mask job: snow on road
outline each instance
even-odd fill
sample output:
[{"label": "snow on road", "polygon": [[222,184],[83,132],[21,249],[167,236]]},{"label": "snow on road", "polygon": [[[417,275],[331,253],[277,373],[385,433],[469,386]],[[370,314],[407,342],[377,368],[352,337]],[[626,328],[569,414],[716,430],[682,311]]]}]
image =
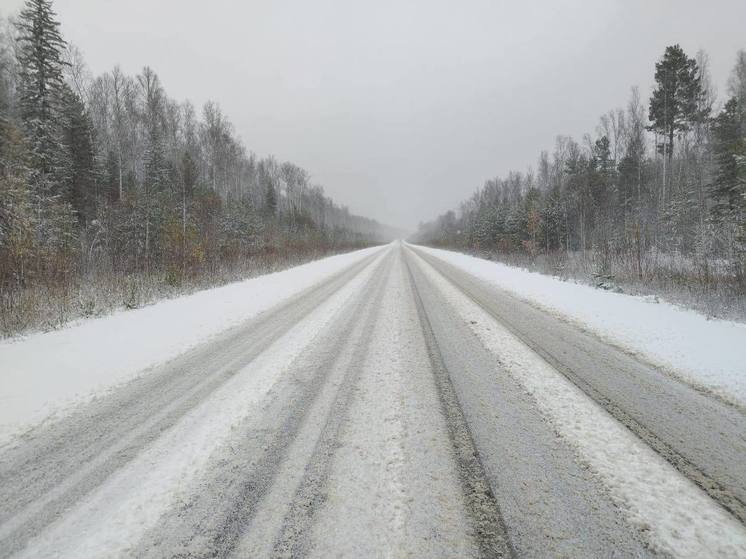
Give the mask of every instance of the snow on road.
[{"label": "snow on road", "polygon": [[381,249],[371,248],[319,260],[283,271],[161,302],[140,309],[119,312],[102,318],[87,320],[73,326],[52,332],[33,334],[19,340],[7,340],[0,343],[0,446],[15,434],[52,416],[60,417],[67,410],[135,377],[144,371],[172,358],[224,331],[269,309],[282,301],[300,293]]},{"label": "snow on road", "polygon": [[579,454],[597,473],[622,508],[641,529],[650,532],[651,545],[676,557],[698,558],[713,555],[721,557],[746,557],[746,531],[741,524],[589,398],[471,300],[420,259],[420,264],[430,280],[440,291],[458,316],[467,323],[489,351],[499,358],[502,365],[534,399],[542,412],[558,431],[576,447]]},{"label": "snow on road", "polygon": [[[79,405],[69,415],[42,425],[0,449],[0,557],[187,556],[553,556],[596,557],[602,551],[630,556],[746,557],[746,529],[733,510],[698,486],[656,447],[640,437],[509,331],[509,320],[490,310],[462,277],[430,255],[395,245],[329,259],[277,274],[0,346],[0,357],[13,356],[18,366],[7,376],[16,380],[1,391],[27,423],[71,400]],[[735,408],[649,368],[635,376],[643,387],[651,376],[705,400],[686,407],[714,406],[704,423],[700,412],[681,416],[683,450],[724,431],[718,481],[736,506],[742,501],[743,476],[731,475],[741,461],[744,419]],[[603,343],[585,372],[602,378],[610,349]],[[130,347],[104,346],[104,340],[123,328]],[[608,390],[604,399],[623,407],[630,404],[619,390]],[[103,347],[83,354],[78,372],[73,357],[89,345],[88,335]],[[657,414],[639,413],[643,425],[665,423]],[[566,327],[565,337],[586,338],[558,319],[551,320]],[[163,360],[201,341],[207,342],[168,362]],[[564,353],[577,364],[582,348]],[[151,364],[152,368],[131,383],[123,383]],[[542,333],[541,320],[531,318],[531,328]],[[540,312],[520,302],[525,316]],[[679,396],[663,411],[679,406],[686,397]],[[18,417],[3,409],[4,424]],[[142,344],[146,357],[139,356],[133,340]],[[34,395],[36,383],[52,384]],[[241,326],[216,335],[238,321]]]},{"label": "snow on road", "polygon": [[699,313],[669,304],[657,302],[651,298],[618,294],[571,282],[451,251],[422,247],[418,248],[496,287],[507,291],[541,308],[575,322],[613,344],[639,355],[695,385],[712,391],[726,399],[746,407],[746,324],[729,321],[711,320]]},{"label": "snow on road", "polygon": [[93,557],[116,556],[126,553],[173,504],[178,495],[188,490],[193,480],[205,475],[205,467],[212,452],[226,442],[237,425],[254,411],[291,363],[312,343],[318,334],[337,314],[351,297],[360,290],[372,273],[374,265],[369,267],[271,346],[255,360],[222,386],[199,406],[188,414],[175,426],[77,506],[29,545],[21,556],[28,557]]},{"label": "snow on road", "polygon": [[457,468],[449,451],[447,430],[440,408],[421,329],[401,260],[397,260],[379,304],[380,313],[370,334],[371,344],[361,365],[360,380],[332,463],[329,484],[330,488],[313,529],[312,556],[321,558],[335,556],[358,557],[388,556],[469,557],[479,555],[467,524],[462,521],[468,516],[459,488]]}]

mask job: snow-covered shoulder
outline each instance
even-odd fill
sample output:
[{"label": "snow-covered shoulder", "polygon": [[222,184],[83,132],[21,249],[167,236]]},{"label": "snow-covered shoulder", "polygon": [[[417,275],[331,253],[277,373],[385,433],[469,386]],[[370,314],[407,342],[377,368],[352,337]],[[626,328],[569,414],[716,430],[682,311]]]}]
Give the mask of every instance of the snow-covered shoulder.
[{"label": "snow-covered shoulder", "polygon": [[731,402],[746,406],[746,324],[731,321],[713,320],[697,312],[644,297],[615,293],[529,271],[456,252],[425,247],[417,247],[479,279],[511,293],[554,314],[578,323],[613,344],[628,350],[676,375],[695,386],[712,392]]},{"label": "snow-covered shoulder", "polygon": [[382,248],[376,247],[318,260],[286,270],[164,301],[137,310],[121,311],[105,317],[81,321],[61,330],[31,335],[21,339],[0,342],[0,445],[7,443],[15,434],[52,417],[58,417],[77,405],[136,377],[144,371],[170,359],[322,281]]}]

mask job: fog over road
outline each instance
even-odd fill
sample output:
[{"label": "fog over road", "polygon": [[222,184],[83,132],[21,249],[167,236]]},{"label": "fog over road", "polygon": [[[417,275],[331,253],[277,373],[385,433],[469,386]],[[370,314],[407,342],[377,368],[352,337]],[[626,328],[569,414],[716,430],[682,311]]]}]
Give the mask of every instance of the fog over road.
[{"label": "fog over road", "polygon": [[563,320],[480,281],[417,247],[397,242],[372,253],[327,280],[54,422],[37,428],[0,453],[0,557],[163,557],[385,556],[394,557],[600,557],[691,556],[746,557],[746,417],[738,407],[697,390]]}]

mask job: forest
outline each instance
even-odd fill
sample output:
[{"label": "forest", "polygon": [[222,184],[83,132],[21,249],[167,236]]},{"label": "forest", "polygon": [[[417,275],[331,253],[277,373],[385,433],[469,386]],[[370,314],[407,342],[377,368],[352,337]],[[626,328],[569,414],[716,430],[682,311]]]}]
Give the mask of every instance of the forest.
[{"label": "forest", "polygon": [[458,208],[420,225],[415,240],[429,245],[464,250],[545,273],[594,283],[602,288],[660,295],[716,315],[742,318],[746,316],[746,51],[738,51],[723,100],[719,100],[710,73],[708,56],[703,50],[690,57],[678,44],[667,47],[654,68],[654,88],[647,102],[637,88],[632,88],[627,107],[614,109],[601,116],[595,134],[587,134],[579,141],[567,136],[557,136],[552,152],[542,151],[534,168],[489,180]]},{"label": "forest", "polygon": [[169,98],[156,72],[146,65],[137,76],[126,75],[117,67],[99,76],[92,76],[79,49],[64,40],[51,0],[28,0],[19,14],[0,20],[0,336],[38,328],[53,328],[74,318],[102,314],[116,308],[133,308],[163,297],[254,275],[327,254],[354,249],[388,240],[395,232],[374,221],[351,214],[347,208],[334,203],[301,167],[269,157],[259,158],[247,149],[218,105],[209,101],[201,108]]}]

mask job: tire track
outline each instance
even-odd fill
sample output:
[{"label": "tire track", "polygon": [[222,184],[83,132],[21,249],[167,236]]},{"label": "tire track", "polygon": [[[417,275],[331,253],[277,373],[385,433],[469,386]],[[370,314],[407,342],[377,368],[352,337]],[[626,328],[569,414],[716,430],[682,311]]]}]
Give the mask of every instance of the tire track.
[{"label": "tire track", "polygon": [[206,346],[197,348],[130,383],[108,396],[93,402],[60,421],[29,434],[20,445],[4,451],[0,460],[0,558],[21,550],[31,537],[42,530],[73,505],[92,491],[114,472],[129,462],[146,446],[231,378],[297,323],[321,305],[375,261],[381,254],[374,254],[335,275],[330,279],[288,300],[275,309],[231,330]]},{"label": "tire track", "polygon": [[[237,429],[238,435],[229,453],[215,456],[209,477],[181,505],[177,513],[163,518],[139,544],[136,557],[180,556],[185,557],[226,557],[233,553],[241,538],[248,530],[259,508],[277,504],[264,502],[282,463],[286,460],[288,451],[318,398],[329,382],[329,374],[348,353],[345,348],[356,345],[365,332],[361,322],[384,287],[382,279],[388,272],[392,256],[388,255],[365,285],[341,320],[321,340],[320,360],[306,354],[302,362],[293,366],[293,373],[271,396],[257,428],[255,418]],[[333,408],[327,412],[333,418],[337,410]],[[350,382],[346,378],[341,390]]]},{"label": "tire track", "polygon": [[459,477],[481,556],[491,558],[511,557],[516,554],[508,536],[497,501],[487,478],[472,436],[452,384],[449,372],[444,363],[424,305],[416,285],[409,262],[405,257],[407,273],[431,362],[442,410],[445,417],[459,472]]},{"label": "tire track", "polygon": [[[541,343],[542,332],[533,322],[534,332],[527,331],[525,324],[516,324],[516,317],[507,314],[497,301],[492,300],[486,288],[479,285],[478,280],[469,278],[449,265],[422,251],[408,247],[466,296],[577,387],[661,456],[682,474],[693,482],[742,523],[746,525],[746,503],[740,495],[746,492],[746,487],[733,486],[733,481],[743,477],[743,462],[736,460],[730,470],[711,472],[701,464],[710,458],[701,448],[697,448],[697,441],[688,445],[686,437],[677,439],[668,434],[666,439],[658,435],[660,431],[640,417],[639,409],[634,413],[616,401],[616,395],[598,387],[591,374],[581,374],[567,360],[577,356],[572,351],[576,346],[568,346],[563,350],[549,351]],[[712,437],[725,437],[734,432],[736,438],[719,445],[719,450],[744,448],[746,444],[743,434],[746,430],[746,423],[742,415],[734,408],[694,390],[680,381],[669,377],[613,347],[605,344],[585,332],[577,331],[573,333],[585,342],[581,345],[589,352],[597,350],[600,343],[613,356],[615,369],[630,361],[637,368],[648,369],[652,378],[661,377],[677,390],[689,393],[689,397],[703,404],[696,409],[717,410],[707,415],[706,425],[712,425]],[[675,417],[689,407],[674,396],[675,407],[671,409],[671,416]],[[609,363],[609,357],[591,355],[591,363]],[[536,310],[527,303],[518,302],[522,308]],[[560,322],[564,327],[576,329],[564,322]],[[738,439],[739,423],[742,427]]]},{"label": "tire track", "polygon": [[[313,523],[315,513],[322,506],[324,499],[324,487],[328,484],[333,457],[341,427],[346,420],[353,392],[359,377],[361,366],[369,349],[370,335],[378,318],[380,308],[378,304],[383,294],[387,282],[383,278],[379,283],[374,293],[366,299],[364,307],[355,313],[359,326],[348,369],[337,392],[311,456],[305,468],[305,473],[295,493],[272,551],[272,557],[297,557],[306,555],[308,551],[310,528]],[[384,278],[390,274],[392,255],[387,264]]]}]

